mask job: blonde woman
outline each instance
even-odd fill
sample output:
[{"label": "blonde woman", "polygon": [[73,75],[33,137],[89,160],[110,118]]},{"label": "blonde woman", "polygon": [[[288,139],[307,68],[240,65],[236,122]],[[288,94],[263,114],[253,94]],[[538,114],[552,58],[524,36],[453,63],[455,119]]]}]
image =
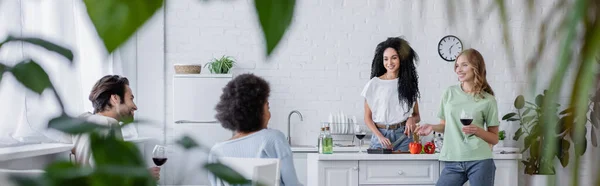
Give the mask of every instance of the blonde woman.
[{"label": "blonde woman", "polygon": [[[455,63],[454,69],[461,84],[448,87],[443,94],[438,116],[441,120],[438,125],[424,124],[417,128],[418,135],[428,135],[433,131],[444,133],[444,140],[439,159],[445,162],[445,166],[436,185],[440,186],[453,185],[461,185],[468,181],[473,185],[494,185],[494,178],[496,168],[493,159],[492,150],[489,145],[498,143],[498,130],[499,122],[497,104],[493,91],[486,79],[486,67],[482,56],[476,49],[467,49],[459,54]],[[465,125],[461,124],[461,120],[465,121]]]}]

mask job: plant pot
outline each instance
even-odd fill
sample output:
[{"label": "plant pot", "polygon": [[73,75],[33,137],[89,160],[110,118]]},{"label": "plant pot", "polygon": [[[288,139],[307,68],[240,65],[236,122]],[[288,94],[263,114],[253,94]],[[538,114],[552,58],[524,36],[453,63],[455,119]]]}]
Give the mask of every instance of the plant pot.
[{"label": "plant pot", "polygon": [[528,178],[526,186],[556,186],[556,179],[555,175],[542,175],[535,174],[531,175],[527,175]]}]

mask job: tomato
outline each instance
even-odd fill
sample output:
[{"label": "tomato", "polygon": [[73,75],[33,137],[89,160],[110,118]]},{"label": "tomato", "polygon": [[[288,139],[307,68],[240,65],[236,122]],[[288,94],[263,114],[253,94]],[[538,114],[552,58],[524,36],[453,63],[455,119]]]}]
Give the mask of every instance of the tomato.
[{"label": "tomato", "polygon": [[411,154],[420,154],[422,150],[422,146],[421,143],[417,142],[411,142],[409,145],[409,150]]},{"label": "tomato", "polygon": [[435,152],[435,144],[432,142],[427,142],[425,146],[424,147],[424,152],[428,154],[434,154]]}]

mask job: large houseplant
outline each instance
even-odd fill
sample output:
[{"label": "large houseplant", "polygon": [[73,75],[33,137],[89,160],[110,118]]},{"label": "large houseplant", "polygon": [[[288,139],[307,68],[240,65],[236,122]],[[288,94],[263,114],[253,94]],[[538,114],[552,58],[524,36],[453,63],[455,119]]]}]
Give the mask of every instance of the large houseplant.
[{"label": "large houseplant", "polygon": [[[536,96],[534,102],[525,101],[524,97],[520,95],[515,99],[514,104],[516,111],[507,114],[503,116],[502,120],[519,122],[520,127],[515,133],[513,140],[517,141],[523,137],[524,146],[521,152],[525,152],[529,150],[529,157],[522,161],[525,167],[524,172],[530,175],[551,175],[555,174],[554,163],[554,157],[558,158],[562,166],[566,167],[569,163],[570,154],[569,151],[571,144],[576,142],[573,139],[575,129],[570,121],[574,121],[572,109],[567,108],[559,112],[560,104],[555,102],[548,104],[543,101],[547,91]],[[556,121],[555,138],[559,143],[556,144],[558,151],[552,158],[545,158],[542,154],[543,144],[547,139],[543,132],[544,128],[550,126],[549,122]],[[587,146],[587,140],[584,135],[584,141],[580,148],[576,148],[575,155],[580,156],[584,154]],[[549,109],[553,110],[552,115],[547,117],[556,118],[550,121],[544,122],[544,109]],[[594,133],[592,136],[592,145],[597,146]],[[590,117],[594,120],[598,121],[598,117]],[[596,129],[592,125],[592,134]],[[540,166],[543,164],[551,165],[549,166]]]}]

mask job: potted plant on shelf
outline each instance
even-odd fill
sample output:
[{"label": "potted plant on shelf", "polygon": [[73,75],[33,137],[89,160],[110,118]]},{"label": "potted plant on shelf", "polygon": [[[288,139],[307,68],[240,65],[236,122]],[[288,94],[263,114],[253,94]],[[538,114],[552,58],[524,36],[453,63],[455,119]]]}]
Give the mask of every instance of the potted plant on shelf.
[{"label": "potted plant on shelf", "polygon": [[233,66],[236,62],[235,61],[232,57],[228,56],[223,56],[219,59],[213,58],[213,60],[205,65],[205,68],[208,68],[211,73],[216,74],[228,74]]},{"label": "potted plant on shelf", "polygon": [[504,147],[505,132],[506,131],[503,130],[499,131],[498,135],[499,139],[498,143],[494,146],[497,147]]},{"label": "potted plant on shelf", "polygon": [[[557,128],[556,133],[558,149],[554,157],[557,157],[564,168],[568,165],[570,156],[569,151],[570,147],[573,142],[572,137],[574,130],[573,124],[566,123],[568,117],[574,116],[570,108],[558,112],[561,104],[555,103],[548,105],[543,105],[543,99],[546,94],[546,90],[544,93],[540,94],[535,97],[535,103],[525,101],[524,97],[520,95],[515,99],[514,104],[516,111],[507,114],[502,117],[502,120],[519,122],[519,128],[515,133],[513,140],[517,141],[522,138],[524,145],[521,153],[529,151],[528,158],[521,161],[525,165],[524,173],[530,175],[531,185],[547,185],[548,177],[554,177],[555,173],[554,162],[555,158],[545,158],[542,155],[542,145],[545,139],[542,128],[545,124],[540,122],[543,112],[543,108],[550,107],[556,114],[552,116],[557,123]],[[585,152],[586,144],[582,144],[583,149],[575,151],[575,155],[582,156]],[[552,165],[545,168],[541,164],[545,164]],[[588,140],[586,139],[584,143]]]}]

